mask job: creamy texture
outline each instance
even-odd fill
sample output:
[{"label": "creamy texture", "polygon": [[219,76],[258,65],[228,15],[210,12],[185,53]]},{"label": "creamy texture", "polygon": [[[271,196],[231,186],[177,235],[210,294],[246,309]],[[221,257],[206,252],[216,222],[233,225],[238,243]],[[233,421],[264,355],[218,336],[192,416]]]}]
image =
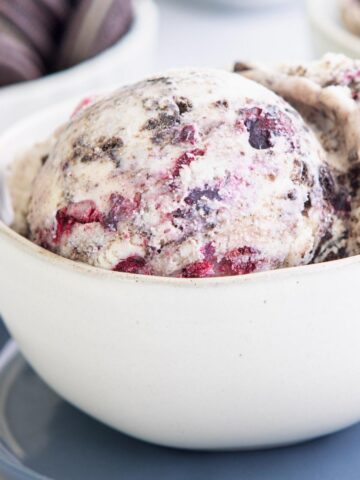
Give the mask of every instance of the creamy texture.
[{"label": "creamy texture", "polygon": [[123,88],[83,109],[65,125],[33,185],[28,217],[31,240],[63,256],[103,268],[136,273],[190,277],[242,274],[269,269],[310,263],[317,256],[326,235],[334,236],[337,217],[336,209],[328,197],[324,183],[333,181],[323,148],[299,114],[281,98],[258,84],[234,74],[215,70],[178,70]]},{"label": "creamy texture", "polygon": [[41,167],[46,160],[57,138],[58,131],[53,136],[46,141],[35,145],[31,150],[15,160],[11,166],[10,174],[7,175],[7,184],[11,199],[12,211],[12,228],[25,237],[29,235],[29,227],[27,219],[28,212],[32,189],[32,184]]},{"label": "creamy texture", "polygon": [[292,104],[303,117],[314,132],[325,150],[327,161],[331,166],[335,176],[335,183],[328,182],[327,194],[338,213],[338,217],[334,226],[337,233],[333,239],[329,236],[326,255],[318,259],[328,258],[329,248],[331,251],[330,258],[358,254],[360,249],[360,198],[359,193],[360,171],[360,62],[341,55],[328,54],[318,61],[303,65],[282,65],[268,69],[262,66],[239,64],[237,69],[244,75],[272,89]]}]

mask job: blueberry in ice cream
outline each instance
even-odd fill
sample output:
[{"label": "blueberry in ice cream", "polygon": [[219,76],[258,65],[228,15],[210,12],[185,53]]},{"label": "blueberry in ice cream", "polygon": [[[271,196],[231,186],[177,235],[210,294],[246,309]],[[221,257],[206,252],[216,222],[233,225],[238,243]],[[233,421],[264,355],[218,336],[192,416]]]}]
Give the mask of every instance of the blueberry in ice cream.
[{"label": "blueberry in ice cream", "polygon": [[[32,185],[27,217],[30,240],[65,257],[99,267],[123,272],[184,277],[202,277],[244,274],[276,268],[306,264],[314,261],[329,237],[335,238],[339,212],[330,193],[336,181],[322,145],[299,113],[283,99],[257,83],[225,70],[176,70],[123,88],[94,102],[74,115],[58,134]],[[343,194],[343,210],[348,209],[347,196]]]}]

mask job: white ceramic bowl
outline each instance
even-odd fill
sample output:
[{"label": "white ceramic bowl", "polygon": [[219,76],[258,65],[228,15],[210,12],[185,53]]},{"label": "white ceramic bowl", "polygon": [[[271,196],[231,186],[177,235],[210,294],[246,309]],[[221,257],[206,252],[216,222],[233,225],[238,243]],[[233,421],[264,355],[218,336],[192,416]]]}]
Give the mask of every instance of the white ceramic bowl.
[{"label": "white ceramic bowl", "polygon": [[129,82],[140,78],[151,70],[153,66],[153,57],[157,36],[157,8],[152,0],[134,0],[134,21],[128,33],[116,44],[97,56],[76,66],[58,73],[52,74],[36,80],[0,88],[0,131],[23,117],[49,105],[73,96],[82,92],[107,86],[119,82]]},{"label": "white ceramic bowl", "polygon": [[307,0],[307,10],[310,23],[313,44],[315,56],[318,57],[330,51],[338,53],[343,53],[353,58],[360,58],[360,38],[347,30],[344,26],[341,20],[339,4],[338,0]]},{"label": "white ceramic bowl", "polygon": [[[163,278],[105,271],[59,257],[31,243],[0,223],[0,311],[25,356],[38,373],[58,392],[75,405],[104,422],[131,435],[160,444],[188,448],[227,449],[272,446],[292,443],[329,433],[360,420],[360,324],[358,310],[358,295],[360,272],[360,256],[327,263],[234,277],[206,279],[185,279]],[[33,116],[3,133],[0,139],[0,163],[4,166],[35,141],[45,136],[68,116],[73,107],[69,102]]]},{"label": "white ceramic bowl", "polygon": [[275,7],[283,4],[290,3],[298,2],[303,0],[196,0],[197,2],[205,4],[209,4],[214,5],[237,8],[267,8],[275,6]]}]

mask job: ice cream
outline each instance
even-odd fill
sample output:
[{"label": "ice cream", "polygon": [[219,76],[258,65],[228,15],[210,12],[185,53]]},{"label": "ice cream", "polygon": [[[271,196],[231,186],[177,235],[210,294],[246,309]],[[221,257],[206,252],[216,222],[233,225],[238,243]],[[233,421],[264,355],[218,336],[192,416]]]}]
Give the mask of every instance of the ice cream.
[{"label": "ice cream", "polygon": [[34,180],[39,170],[46,160],[57,139],[58,131],[48,139],[41,143],[36,144],[30,151],[16,159],[11,166],[11,173],[4,184],[4,194],[6,189],[11,197],[10,204],[12,208],[6,208],[6,217],[11,219],[12,228],[23,236],[29,236],[29,227],[27,219],[29,204],[32,192],[31,187]]},{"label": "ice cream", "polygon": [[259,84],[233,73],[214,70],[177,70],[121,89],[78,112],[64,127],[33,183],[28,215],[29,233],[31,240],[65,257],[99,267],[124,272],[183,277],[201,277],[244,274],[269,269],[307,264],[315,260],[331,239],[338,235],[337,217],[348,208],[346,192],[334,193],[335,181],[323,147],[299,113],[280,97]]},{"label": "ice cream", "polygon": [[326,158],[335,177],[335,182],[329,185],[328,196],[333,198],[332,202],[338,213],[336,224],[337,233],[334,239],[329,238],[326,255],[317,258],[320,260],[358,254],[360,250],[360,157],[360,61],[350,59],[342,55],[328,54],[320,60],[303,65],[297,64],[268,68],[258,65],[238,64],[235,68],[239,73],[268,87],[283,97],[300,113],[317,137],[326,153]]}]

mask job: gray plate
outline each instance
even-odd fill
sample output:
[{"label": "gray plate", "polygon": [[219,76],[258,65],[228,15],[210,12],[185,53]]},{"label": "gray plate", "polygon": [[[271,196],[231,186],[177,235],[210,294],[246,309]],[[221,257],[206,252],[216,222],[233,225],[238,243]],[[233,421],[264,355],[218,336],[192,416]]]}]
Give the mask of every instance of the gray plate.
[{"label": "gray plate", "polygon": [[212,453],[188,452],[158,447],[132,439],[98,423],[64,401],[46,386],[31,369],[18,352],[15,343],[10,340],[0,352],[0,479],[5,480],[53,479],[62,480],[216,480],[360,480],[360,424],[337,434],[289,448],[250,452]]}]

